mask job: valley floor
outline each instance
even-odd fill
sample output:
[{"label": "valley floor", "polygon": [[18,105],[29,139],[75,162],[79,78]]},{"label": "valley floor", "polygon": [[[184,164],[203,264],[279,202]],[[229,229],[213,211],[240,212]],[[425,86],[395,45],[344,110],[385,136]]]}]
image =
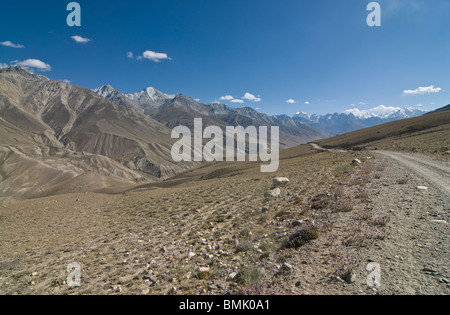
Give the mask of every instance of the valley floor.
[{"label": "valley floor", "polygon": [[[149,189],[117,195],[88,194],[68,194],[14,203],[0,207],[0,294],[232,294],[255,293],[282,294],[449,294],[449,231],[450,210],[443,189],[418,174],[401,160],[386,154],[363,152],[319,152],[310,147],[301,155],[283,160],[278,175],[288,177],[291,182],[283,188],[281,198],[267,200],[263,194],[270,189],[274,174],[261,174],[258,167],[235,170],[232,174],[215,171],[218,177],[198,182],[187,182],[174,187]],[[316,226],[321,233],[298,248],[287,247],[289,237],[297,227]],[[70,290],[66,283],[68,263],[77,262],[82,268],[81,286]],[[369,262],[379,264],[381,272],[380,287],[370,287],[367,283]],[[364,162],[356,167],[350,165],[355,157]],[[443,183],[449,189],[448,176]]]}]

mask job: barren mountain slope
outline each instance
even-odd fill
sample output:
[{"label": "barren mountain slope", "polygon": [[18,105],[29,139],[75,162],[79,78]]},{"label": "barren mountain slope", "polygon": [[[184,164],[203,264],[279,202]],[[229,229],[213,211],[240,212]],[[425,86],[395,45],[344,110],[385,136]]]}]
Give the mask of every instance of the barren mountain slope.
[{"label": "barren mountain slope", "polygon": [[450,149],[450,111],[438,111],[422,116],[393,122],[352,132],[342,135],[317,141],[317,143],[326,148],[339,148],[359,150],[365,148],[371,150],[384,149],[382,150],[400,151],[424,153],[439,159],[444,159],[448,157],[447,153]]},{"label": "barren mountain slope", "polygon": [[[10,67],[2,70],[0,74],[0,142],[2,149],[2,162],[0,169],[3,180],[0,184],[1,196],[11,200],[33,196],[38,196],[54,186],[88,172],[93,172],[113,179],[114,186],[121,182],[126,183],[125,187],[142,182],[167,178],[192,167],[192,163],[173,163],[170,154],[173,141],[170,137],[170,130],[154,120],[132,109],[110,103],[90,90],[32,74],[25,70],[15,67]],[[32,181],[27,183],[25,171],[33,169]],[[98,189],[105,188],[106,181],[99,181]]]}]

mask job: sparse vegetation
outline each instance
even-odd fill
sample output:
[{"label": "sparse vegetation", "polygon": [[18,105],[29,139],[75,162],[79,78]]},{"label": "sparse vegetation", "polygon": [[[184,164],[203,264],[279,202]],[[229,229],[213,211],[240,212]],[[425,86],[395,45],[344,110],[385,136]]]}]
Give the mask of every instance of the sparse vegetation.
[{"label": "sparse vegetation", "polygon": [[238,277],[238,281],[242,284],[255,288],[255,286],[259,285],[262,281],[265,273],[264,268],[257,266],[251,266],[239,273]]},{"label": "sparse vegetation", "polygon": [[300,227],[293,231],[289,237],[288,246],[289,247],[297,248],[303,246],[310,241],[317,239],[319,237],[320,231],[318,227],[314,225],[309,225],[301,227]]},{"label": "sparse vegetation", "polygon": [[335,169],[334,174],[337,177],[341,177],[342,175],[350,173],[353,169],[353,166],[349,164],[345,164],[340,166]]}]

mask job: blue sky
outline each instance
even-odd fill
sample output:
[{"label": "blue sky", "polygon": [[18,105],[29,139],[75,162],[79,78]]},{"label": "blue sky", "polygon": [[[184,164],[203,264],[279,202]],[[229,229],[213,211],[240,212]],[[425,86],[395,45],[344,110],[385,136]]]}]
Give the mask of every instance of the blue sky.
[{"label": "blue sky", "polygon": [[[69,80],[73,84],[93,88],[107,83],[123,92],[136,92],[150,85],[169,94],[182,93],[206,103],[217,101],[227,95],[234,99],[220,101],[233,106],[249,106],[270,114],[294,114],[300,111],[314,113],[343,112],[347,110],[368,110],[382,105],[386,107],[412,107],[430,110],[450,103],[450,0],[380,0],[382,27],[369,27],[366,22],[368,0],[320,0],[310,1],[288,0],[140,0],[123,2],[107,1],[77,1],[81,6],[81,27],[69,27],[66,23],[68,1],[3,1],[0,5],[0,64],[18,64],[35,66],[32,70],[57,80]],[[91,40],[84,43],[75,42],[74,36]]]}]

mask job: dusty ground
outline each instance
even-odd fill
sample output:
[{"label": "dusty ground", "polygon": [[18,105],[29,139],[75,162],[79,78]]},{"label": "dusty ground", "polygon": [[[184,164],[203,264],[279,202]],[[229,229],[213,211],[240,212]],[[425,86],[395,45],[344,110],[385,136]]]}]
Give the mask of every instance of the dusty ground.
[{"label": "dusty ground", "polygon": [[[398,160],[378,153],[308,152],[302,156],[284,160],[277,175],[289,177],[290,185],[281,188],[282,194],[279,199],[265,200],[264,193],[270,189],[274,174],[261,174],[258,167],[199,182],[187,182],[176,187],[137,191],[119,195],[83,194],[62,195],[4,205],[0,210],[0,294],[236,294],[249,293],[288,294],[449,294],[449,210],[442,187],[434,185]],[[287,247],[289,237],[294,230],[313,224],[319,231],[318,237],[297,248]],[[73,261],[82,266],[81,286],[73,289],[66,287],[67,265]],[[368,262],[379,263],[381,270],[381,287],[373,288],[367,285]],[[350,164],[355,156],[364,162],[354,168]],[[417,186],[426,186],[428,190],[420,190]]]}]

